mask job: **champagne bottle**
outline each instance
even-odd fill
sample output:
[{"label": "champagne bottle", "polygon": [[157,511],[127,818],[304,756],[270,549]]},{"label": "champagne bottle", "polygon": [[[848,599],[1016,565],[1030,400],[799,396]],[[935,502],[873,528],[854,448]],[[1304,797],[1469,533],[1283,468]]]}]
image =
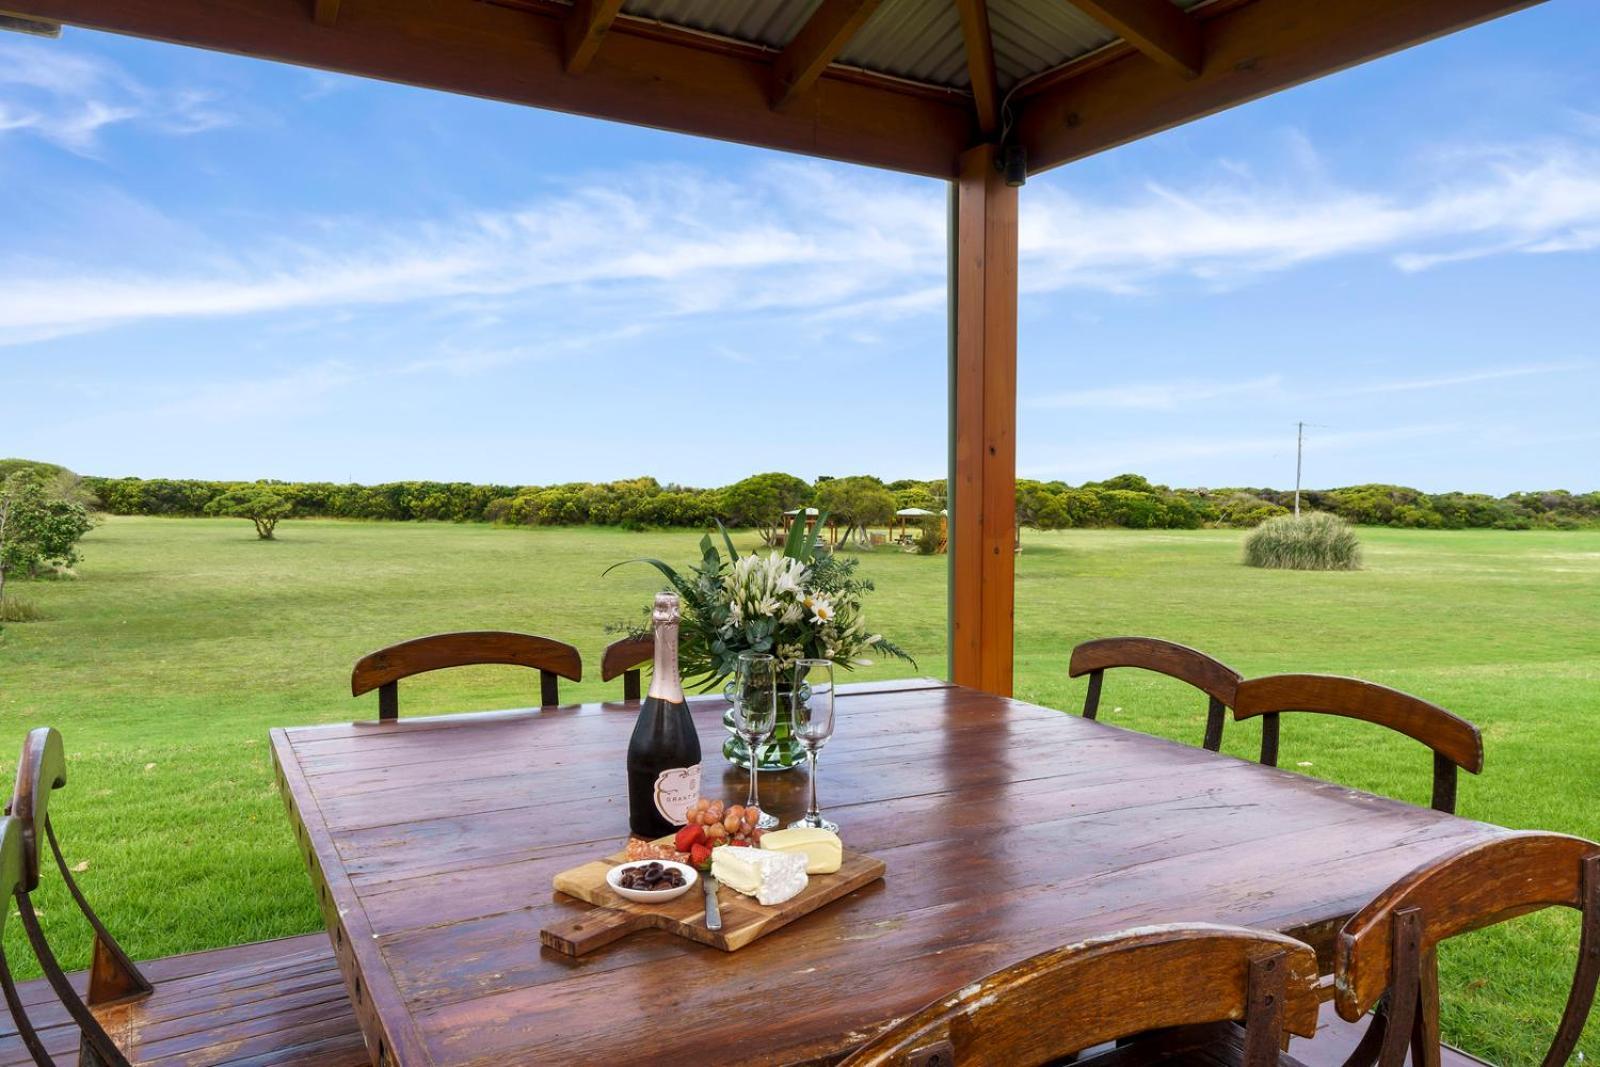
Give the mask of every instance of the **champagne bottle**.
[{"label": "champagne bottle", "polygon": [[637,835],[651,840],[671,833],[687,822],[687,812],[700,797],[701,746],[685,700],[678,665],[679,604],[676,594],[662,593],[656,596],[652,617],[655,647],[651,685],[641,707],[627,753],[630,830]]}]

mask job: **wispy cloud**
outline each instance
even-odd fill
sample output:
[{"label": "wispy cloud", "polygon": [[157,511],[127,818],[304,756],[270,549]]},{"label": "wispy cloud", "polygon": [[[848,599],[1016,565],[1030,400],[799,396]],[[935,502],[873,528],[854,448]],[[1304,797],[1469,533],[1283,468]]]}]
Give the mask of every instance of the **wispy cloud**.
[{"label": "wispy cloud", "polygon": [[[1218,284],[1235,284],[1254,276],[1340,256],[1385,253],[1400,270],[1414,271],[1492,254],[1576,251],[1600,246],[1600,136],[1586,130],[1581,136],[1522,145],[1464,147],[1418,163],[1420,175],[1404,189],[1372,190],[1341,185],[1310,165],[1295,167],[1289,180],[1266,182],[1239,168],[1227,166],[1220,178],[1181,188],[1151,182],[1129,197],[1090,199],[1046,182],[1029,196],[1021,242],[1027,284],[1036,291],[1082,286],[1115,291],[1136,290],[1164,277],[1184,276]],[[1301,142],[1296,155],[1310,150]]]},{"label": "wispy cloud", "polygon": [[[522,203],[440,217],[282,217],[252,241],[222,240],[162,267],[96,260],[94,247],[43,259],[0,253],[0,345],[153,320],[356,310],[419,303],[453,314],[585,308],[601,319],[652,322],[693,317],[753,315],[849,332],[937,312],[946,299],[945,195],[936,183],[809,162],[760,163],[734,175],[662,165],[583,176]],[[1029,294],[1081,289],[1130,294],[1185,280],[1221,286],[1341,256],[1380,255],[1404,272],[1492,254],[1554,254],[1600,247],[1600,133],[1579,122],[1570,137],[1521,145],[1468,147],[1420,159],[1401,188],[1363,188],[1338,181],[1305,137],[1290,136],[1284,178],[1263,181],[1250,166],[1222,160],[1211,177],[1179,188],[1154,182],[1086,196],[1047,176],[1023,192],[1022,279]],[[76,150],[93,151],[98,130],[119,122],[154,122],[179,132],[226,121],[202,93],[149,91],[100,60],[64,50],[46,53],[0,45],[0,131],[30,129]],[[1169,392],[1107,388],[1097,400],[1112,406],[1159,411],[1177,402]],[[1042,397],[1040,406],[1080,406],[1086,400]]]},{"label": "wispy cloud", "polygon": [[232,119],[211,93],[191,88],[168,88],[149,85],[108,60],[56,44],[19,41],[0,43],[0,133],[31,133],[73,153],[92,156],[97,152],[100,133],[110,126],[132,123],[169,135],[191,134],[231,124]]},{"label": "wispy cloud", "polygon": [[1353,396],[1430,390],[1568,372],[1586,369],[1591,364],[1576,362],[1533,364],[1475,370],[1454,374],[1417,378],[1381,381],[1318,390],[1320,395]]},{"label": "wispy cloud", "polygon": [[1214,401],[1271,399],[1280,403],[1317,403],[1330,398],[1377,395],[1441,389],[1585,370],[1593,365],[1582,360],[1482,368],[1426,377],[1377,380],[1346,385],[1308,385],[1286,382],[1281,373],[1239,381],[1165,380],[1098,386],[1025,398],[1023,403],[1030,408],[1059,409],[1158,411],[1194,410]]},{"label": "wispy cloud", "polygon": [[1097,387],[1030,397],[1026,402],[1029,407],[1062,409],[1169,411],[1192,407],[1220,399],[1281,391],[1282,380],[1280,375],[1270,375],[1250,380],[1235,382],[1205,382],[1192,380],[1151,382]]},{"label": "wispy cloud", "polygon": [[905,299],[907,283],[942,273],[943,219],[926,185],[888,177],[842,173],[819,164],[785,163],[759,168],[741,181],[714,178],[697,170],[657,167],[577,185],[512,211],[485,211],[402,226],[388,220],[304,219],[300,232],[165,273],[119,271],[114,265],[28,264],[0,273],[11,299],[0,305],[0,337],[81,331],[141,320],[234,315],[445,300],[516,301],[526,310],[525,295],[547,290],[555,308],[580,303],[638,319],[731,313],[810,313],[862,302]]}]

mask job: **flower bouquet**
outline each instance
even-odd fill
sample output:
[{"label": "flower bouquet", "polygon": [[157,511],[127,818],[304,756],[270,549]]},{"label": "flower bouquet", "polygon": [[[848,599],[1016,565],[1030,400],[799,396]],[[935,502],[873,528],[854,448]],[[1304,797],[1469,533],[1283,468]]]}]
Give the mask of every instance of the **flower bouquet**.
[{"label": "flower bouquet", "polygon": [[[826,518],[825,514],[808,530],[802,521],[792,527],[781,551],[740,555],[720,521],[721,549],[708,533],[700,543],[701,559],[685,574],[659,559],[631,560],[655,565],[680,595],[681,608],[679,659],[686,683],[706,692],[725,682],[736,669],[738,656],[745,652],[769,653],[777,659],[780,678],[791,679],[796,661],[811,658],[828,659],[843,670],[870,664],[873,653],[914,661],[905,651],[867,627],[862,611],[862,597],[873,589],[872,581],[854,576],[859,561],[818,552],[817,540]],[[771,740],[760,747],[761,770],[787,770],[801,759],[801,750],[792,736],[792,700],[806,698],[805,686],[798,695],[780,682],[778,723]],[[724,755],[737,766],[748,767],[749,752],[732,728],[731,710],[724,720],[731,735],[723,747]]]}]

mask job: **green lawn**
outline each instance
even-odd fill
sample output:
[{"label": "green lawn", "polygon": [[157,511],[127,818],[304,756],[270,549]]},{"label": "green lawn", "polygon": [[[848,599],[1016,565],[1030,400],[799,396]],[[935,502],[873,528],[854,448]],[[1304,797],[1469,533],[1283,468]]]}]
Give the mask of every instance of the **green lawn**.
[{"label": "green lawn", "polygon": [[[74,779],[56,807],[57,826],[90,896],[137,958],[309,931],[319,922],[271,780],[267,727],[375,715],[375,700],[348,697],[348,668],[363,652],[408,636],[461,628],[516,628],[569,640],[595,671],[607,623],[635,617],[660,580],[645,566],[600,575],[610,562],[642,554],[687,562],[698,535],[591,529],[503,529],[472,525],[287,522],[275,543],[258,542],[242,520],[113,519],[88,536],[79,580],[15,584],[10,591],[36,601],[45,619],[7,628],[0,644],[0,769],[8,776],[25,728],[48,722],[64,731]],[[1600,836],[1595,770],[1600,753],[1600,532],[1367,532],[1367,570],[1333,575],[1254,571],[1238,565],[1240,534],[1224,531],[1027,533],[1017,569],[1017,695],[1050,706],[1077,708],[1083,686],[1064,677],[1068,649],[1084,638],[1121,633],[1157,634],[1205,648],[1249,675],[1294,670],[1352,673],[1424,695],[1479,723],[1486,737],[1486,773],[1462,782],[1461,813],[1499,823]],[[1537,1063],[1559,1010],[1575,955],[1573,917],[1543,913],[1454,943],[1445,950],[1446,1034],[1501,1063]],[[1424,750],[1360,723],[1287,720],[1282,764],[1343,782],[1425,803],[1430,763]],[[864,557],[862,571],[878,582],[869,617],[919,658],[919,673],[944,673],[945,561],[885,551]],[[401,686],[404,713],[512,706],[536,701],[536,677],[513,668],[488,668],[419,678]],[[1201,734],[1203,701],[1161,679],[1113,676],[1106,685],[1107,719],[1193,741]],[[67,899],[53,886],[42,901],[46,924],[68,930]],[[1227,749],[1248,756],[1259,734],[1252,722],[1230,727]],[[574,700],[613,694],[596,680],[563,689]],[[863,672],[866,677],[915,672],[895,663]],[[8,939],[11,957],[27,970],[29,954]],[[1582,1046],[1600,1055],[1600,1023]]]}]

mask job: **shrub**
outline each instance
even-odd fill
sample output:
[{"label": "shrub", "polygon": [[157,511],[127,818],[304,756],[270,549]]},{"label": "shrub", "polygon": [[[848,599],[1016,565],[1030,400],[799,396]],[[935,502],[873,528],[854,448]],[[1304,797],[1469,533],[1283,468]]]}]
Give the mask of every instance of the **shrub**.
[{"label": "shrub", "polygon": [[916,541],[916,553],[927,556],[936,555],[945,544],[945,518],[940,515],[922,516],[918,522],[918,535]]},{"label": "shrub", "polygon": [[84,504],[53,496],[59,489],[59,483],[47,483],[46,477],[35,470],[16,469],[0,483],[0,598],[4,597],[6,578],[19,574],[36,578],[43,570],[69,568],[78,561],[77,543],[95,524]]},{"label": "shrub", "polygon": [[1245,540],[1245,564],[1256,567],[1301,570],[1354,570],[1361,566],[1361,552],[1358,538],[1349,524],[1338,517],[1324,512],[1310,512],[1297,516],[1289,515],[1271,519],[1256,528]]},{"label": "shrub", "polygon": [[0,623],[21,623],[35,621],[42,616],[36,607],[31,601],[21,598],[10,596],[0,596]]},{"label": "shrub", "polygon": [[511,496],[503,496],[496,498],[488,503],[483,510],[483,517],[484,521],[498,524],[510,521],[515,498]]}]

